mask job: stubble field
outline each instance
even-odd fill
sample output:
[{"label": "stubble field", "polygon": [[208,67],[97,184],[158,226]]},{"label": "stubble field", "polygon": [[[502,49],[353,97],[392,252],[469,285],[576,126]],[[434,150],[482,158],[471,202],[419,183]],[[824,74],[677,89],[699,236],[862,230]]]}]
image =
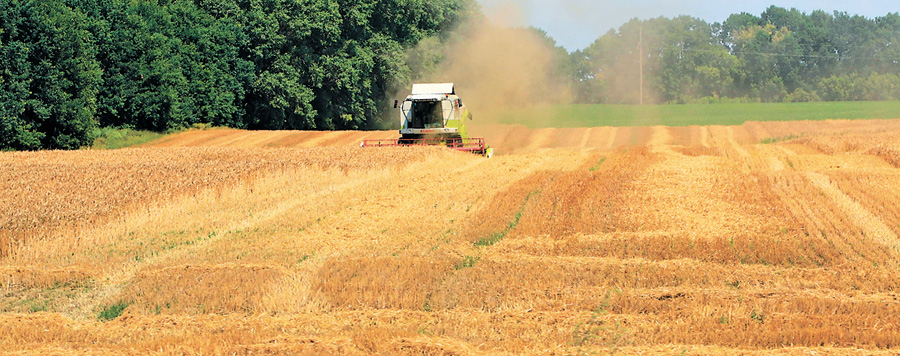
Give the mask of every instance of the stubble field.
[{"label": "stubble field", "polygon": [[109,151],[0,153],[0,354],[327,354],[454,355],[536,354],[791,355],[897,354],[900,350],[900,120],[759,123],[721,126],[530,129],[511,125],[482,128],[482,133],[500,155],[487,159],[437,148],[358,148],[361,139],[392,138],[395,132],[253,132],[233,130],[192,131],[169,136],[144,147]]}]

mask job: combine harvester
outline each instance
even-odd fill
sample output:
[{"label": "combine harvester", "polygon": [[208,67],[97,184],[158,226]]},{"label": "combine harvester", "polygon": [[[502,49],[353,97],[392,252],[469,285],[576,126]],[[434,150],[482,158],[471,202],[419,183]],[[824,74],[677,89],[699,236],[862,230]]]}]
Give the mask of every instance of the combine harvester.
[{"label": "combine harvester", "polygon": [[389,140],[364,140],[362,147],[414,146],[419,145],[440,145],[456,150],[465,151],[481,155],[489,158],[493,156],[493,149],[486,145],[484,138],[469,138],[464,120],[471,120],[472,116],[464,106],[462,100],[456,95],[453,82],[439,84],[413,84],[412,93],[400,104],[395,100],[394,108],[400,108],[400,138]]}]

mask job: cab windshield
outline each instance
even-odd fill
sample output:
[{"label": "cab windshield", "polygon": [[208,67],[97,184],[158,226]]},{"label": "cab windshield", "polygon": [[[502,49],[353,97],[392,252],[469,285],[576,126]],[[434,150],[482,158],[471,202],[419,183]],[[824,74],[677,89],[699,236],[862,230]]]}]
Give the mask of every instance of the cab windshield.
[{"label": "cab windshield", "polygon": [[441,101],[413,101],[409,113],[409,128],[417,129],[436,128],[442,128],[444,124]]}]

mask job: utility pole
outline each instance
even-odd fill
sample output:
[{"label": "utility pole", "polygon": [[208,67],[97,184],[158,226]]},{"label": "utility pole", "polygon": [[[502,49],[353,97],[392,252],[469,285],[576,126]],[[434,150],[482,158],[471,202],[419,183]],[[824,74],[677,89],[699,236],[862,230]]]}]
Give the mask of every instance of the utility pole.
[{"label": "utility pole", "polygon": [[640,84],[639,94],[640,96],[639,101],[639,105],[643,105],[643,60],[644,58],[643,54],[642,33],[642,27],[640,27],[639,51],[640,59],[640,81],[639,86]]}]

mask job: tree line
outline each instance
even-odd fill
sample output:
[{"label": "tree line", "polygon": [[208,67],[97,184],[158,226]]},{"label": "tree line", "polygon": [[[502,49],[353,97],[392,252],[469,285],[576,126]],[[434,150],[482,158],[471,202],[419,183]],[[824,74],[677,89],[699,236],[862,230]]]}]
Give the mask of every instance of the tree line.
[{"label": "tree line", "polygon": [[[808,13],[771,6],[759,16],[745,13],[731,15],[723,22],[710,23],[688,16],[631,21],[605,34],[585,49],[572,53],[569,63],[577,102],[634,104],[640,102],[642,89],[644,103],[701,103],[730,101],[753,102],[900,100],[900,15],[894,13],[872,19],[841,12],[816,11]],[[643,87],[640,78],[642,68],[644,77]]]},{"label": "tree line", "polygon": [[[163,131],[201,124],[251,129],[309,129],[324,130],[377,128],[390,108],[388,97],[403,90],[412,81],[441,71],[441,50],[449,51],[453,41],[465,41],[465,31],[453,31],[475,18],[483,20],[479,7],[473,0],[0,0],[0,149],[73,149],[89,145],[98,126]],[[737,13],[718,24],[687,16],[630,21],[600,37],[587,48],[570,53],[555,45],[553,39],[536,29],[552,51],[553,70],[570,89],[573,102],[623,104],[656,103],[771,102],[865,100],[900,100],[900,16],[896,13],[872,19],[840,12],[803,12],[772,6],[760,15]]]},{"label": "tree line", "polygon": [[384,99],[395,83],[404,83],[411,74],[403,52],[423,38],[448,34],[472,4],[463,0],[0,0],[0,149],[72,149],[91,144],[94,128],[111,126],[160,131],[202,123],[248,129],[358,129],[370,127],[386,108]]}]

